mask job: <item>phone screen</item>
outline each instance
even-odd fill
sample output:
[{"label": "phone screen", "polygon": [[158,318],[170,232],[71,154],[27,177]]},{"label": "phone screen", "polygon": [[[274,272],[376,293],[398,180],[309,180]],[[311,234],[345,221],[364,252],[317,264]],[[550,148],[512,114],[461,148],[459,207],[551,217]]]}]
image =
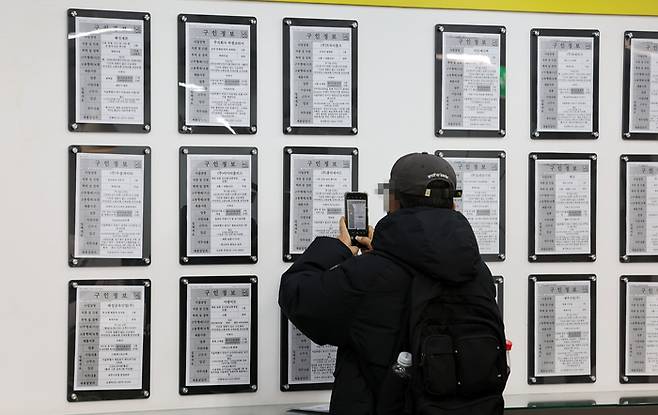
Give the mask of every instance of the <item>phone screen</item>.
[{"label": "phone screen", "polygon": [[347,223],[349,229],[367,229],[367,201],[360,199],[347,199]]}]

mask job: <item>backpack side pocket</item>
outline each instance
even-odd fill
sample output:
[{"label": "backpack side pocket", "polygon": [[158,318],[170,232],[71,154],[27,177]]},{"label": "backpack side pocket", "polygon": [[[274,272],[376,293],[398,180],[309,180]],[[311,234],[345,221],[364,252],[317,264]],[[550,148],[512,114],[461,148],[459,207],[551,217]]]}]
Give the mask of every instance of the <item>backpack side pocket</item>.
[{"label": "backpack side pocket", "polygon": [[449,396],[453,395],[457,392],[456,369],[454,352],[452,339],[449,335],[434,334],[424,338],[421,345],[421,366],[424,390],[428,393],[437,396]]}]

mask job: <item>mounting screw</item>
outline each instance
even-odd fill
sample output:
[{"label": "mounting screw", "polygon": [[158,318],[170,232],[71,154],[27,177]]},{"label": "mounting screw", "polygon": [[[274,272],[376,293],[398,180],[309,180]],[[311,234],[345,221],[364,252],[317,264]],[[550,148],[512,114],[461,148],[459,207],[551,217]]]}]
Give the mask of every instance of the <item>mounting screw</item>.
[{"label": "mounting screw", "polygon": [[629,157],[624,155],[624,156],[621,157],[622,160],[626,162],[628,162],[629,158]]},{"label": "mounting screw", "polygon": [[253,384],[255,385],[251,385],[250,387],[252,391],[256,391],[257,389],[257,385]]},{"label": "mounting screw", "polygon": [[357,28],[358,27],[358,23],[355,21],[354,22],[353,21],[351,25],[353,28]]},{"label": "mounting screw", "polygon": [[189,258],[186,256],[184,256],[181,258],[184,263],[188,263],[189,262]]},{"label": "mounting screw", "polygon": [[143,396],[148,398],[150,395],[149,391],[148,390],[144,390],[143,392]]},{"label": "mounting screw", "polygon": [[151,153],[151,152],[150,148],[145,148],[144,150],[144,154],[148,154],[147,155]]},{"label": "mounting screw", "polygon": [[292,154],[293,153],[293,149],[291,148],[287,148],[286,151],[288,154]]},{"label": "mounting screw", "polygon": [[290,26],[291,24],[292,26],[292,22],[291,19],[285,19],[284,22],[285,24]]},{"label": "mounting screw", "polygon": [[76,288],[78,287],[78,283],[76,282],[71,282],[71,284],[70,284],[72,288]]},{"label": "mounting screw", "polygon": [[291,126],[287,126],[285,130],[287,133],[291,133],[292,132],[292,128]]},{"label": "mounting screw", "polygon": [[629,281],[628,277],[623,277],[621,278],[623,282],[627,283]]},{"label": "mounting screw", "polygon": [[187,394],[189,390],[187,389],[189,388],[184,387],[181,389],[181,393],[183,394]]},{"label": "mounting screw", "polygon": [[505,254],[499,254],[498,257],[500,260],[504,260],[506,258]]},{"label": "mounting screw", "polygon": [[538,155],[536,154],[532,154],[530,157],[534,160],[537,160],[538,159]]},{"label": "mounting screw", "polygon": [[354,126],[351,130],[351,131],[353,134],[357,134],[358,133],[358,129],[355,127]]},{"label": "mounting screw", "polygon": [[253,26],[254,25],[258,22],[257,21],[255,18],[252,18],[251,20],[250,18],[250,22]]},{"label": "mounting screw", "polygon": [[75,154],[76,153],[78,153],[78,148],[76,147],[72,147],[71,150],[71,152]]},{"label": "mounting screw", "polygon": [[530,383],[535,384],[537,381],[538,380],[534,377],[532,377],[529,379]]},{"label": "mounting screw", "polygon": [[537,277],[536,276],[532,276],[530,279],[534,282],[538,281],[537,280]]},{"label": "mounting screw", "polygon": [[443,30],[445,30],[443,26],[438,26],[438,31],[443,32],[445,31]]},{"label": "mounting screw", "polygon": [[625,132],[624,135],[625,138],[629,138],[631,137],[631,133],[629,132]]},{"label": "mounting screw", "polygon": [[[74,401],[76,401],[78,398],[77,394],[73,393],[70,395],[70,399]],[[72,12],[72,16],[73,14],[74,13],[76,12]]]},{"label": "mounting screw", "polygon": [[626,35],[626,37],[630,38],[634,38],[632,37],[634,36],[632,32],[628,32]]},{"label": "mounting screw", "polygon": [[290,385],[288,384],[284,384],[282,387],[283,389],[287,391],[288,390],[290,389]]},{"label": "mounting screw", "polygon": [[622,378],[621,379],[623,383],[627,383],[629,382],[629,378],[626,376],[622,376]]},{"label": "mounting screw", "polygon": [[621,256],[622,263],[623,262],[627,262],[629,261],[629,257],[628,255],[625,255]]},{"label": "mounting screw", "polygon": [[501,27],[500,30],[500,32],[504,34],[506,33],[506,29],[505,27]]},{"label": "mounting screw", "polygon": [[151,128],[149,124],[145,124],[143,127],[144,131],[145,131],[149,132],[151,129]]},{"label": "mounting screw", "polygon": [[290,254],[285,254],[285,257],[284,255],[285,260],[289,261],[292,260],[292,255]]},{"label": "mounting screw", "polygon": [[499,152],[499,157],[504,159],[505,157],[506,159],[506,153],[502,152],[500,154]]},{"label": "mounting screw", "polygon": [[149,265],[151,261],[150,258],[143,258],[143,262],[148,265],[148,263]]},{"label": "mounting screw", "polygon": [[255,148],[254,147],[251,151],[252,156],[253,155],[257,155],[258,154],[258,150]]},{"label": "mounting screw", "polygon": [[599,136],[599,132],[595,131],[593,133],[592,131],[592,136],[596,138],[600,137]]},{"label": "mounting screw", "polygon": [[438,135],[444,135],[444,131],[443,129],[439,129],[438,131]]},{"label": "mounting screw", "polygon": [[357,150],[356,148],[352,150],[352,155],[356,156],[357,154],[358,156],[359,151],[358,153],[358,148]]},{"label": "mounting screw", "polygon": [[144,286],[148,288],[151,285],[149,281],[144,281]]},{"label": "mounting screw", "polygon": [[183,154],[187,154],[189,153],[189,149],[188,148],[184,148],[181,150]]},{"label": "mounting screw", "polygon": [[180,17],[181,21],[185,22],[187,21],[187,17],[183,15],[183,16]]},{"label": "mounting screw", "polygon": [[250,132],[252,133],[256,133],[257,131],[257,127],[254,125],[253,124],[250,128]]},{"label": "mounting screw", "polygon": [[78,128],[78,124],[76,123],[72,123],[71,125],[71,129],[73,130],[77,130]]},{"label": "mounting screw", "polygon": [[255,283],[259,282],[258,281],[257,277],[251,277],[250,280],[250,282]]},{"label": "mounting screw", "polygon": [[495,282],[498,283],[502,283],[503,281],[502,277],[496,277]]},{"label": "mounting screw", "polygon": [[440,157],[444,157],[444,153],[443,152],[439,152],[438,155]]},{"label": "mounting screw", "polygon": [[591,160],[597,160],[597,156],[598,155],[594,154],[590,156]]},{"label": "mounting screw", "polygon": [[596,256],[595,254],[591,254],[590,256],[589,254],[589,258],[591,261],[595,261],[596,260]]},{"label": "mounting screw", "polygon": [[182,279],[182,281],[181,281],[184,285],[188,285],[189,283],[190,282],[186,279]]},{"label": "mounting screw", "polygon": [[591,381],[594,382],[596,381],[596,376],[590,376]]},{"label": "mounting screw", "polygon": [[181,131],[185,133],[190,133],[192,132],[192,128],[186,125],[184,125],[181,127]]},{"label": "mounting screw", "polygon": [[250,258],[253,263],[256,263],[258,261],[258,257],[256,256],[251,256]]},{"label": "mounting screw", "polygon": [[77,266],[79,264],[79,260],[76,258],[72,258],[70,262],[71,262],[72,265]]},{"label": "mounting screw", "polygon": [[600,32],[596,31],[594,33],[593,31],[593,36],[596,37],[600,37]]},{"label": "mounting screw", "polygon": [[589,277],[590,280],[594,282],[597,279],[596,276],[593,275]]},{"label": "mounting screw", "polygon": [[[145,14],[143,18],[145,21],[149,21],[151,17],[150,16],[149,14]],[[148,391],[145,391],[145,396],[148,396]]]},{"label": "mounting screw", "polygon": [[499,134],[500,136],[504,136],[506,135],[506,131],[504,129],[500,129],[502,130],[499,130]]},{"label": "mounting screw", "polygon": [[536,138],[540,136],[540,133],[538,131],[534,131],[532,135]]},{"label": "mounting screw", "polygon": [[538,30],[533,30],[532,33],[535,36],[540,36],[540,31]]},{"label": "mounting screw", "polygon": [[[70,13],[70,14],[72,17],[76,17],[77,15],[77,11],[73,10]],[[78,397],[74,394],[72,394],[72,399],[76,399]],[[76,398],[73,398],[73,396],[76,396]]]}]

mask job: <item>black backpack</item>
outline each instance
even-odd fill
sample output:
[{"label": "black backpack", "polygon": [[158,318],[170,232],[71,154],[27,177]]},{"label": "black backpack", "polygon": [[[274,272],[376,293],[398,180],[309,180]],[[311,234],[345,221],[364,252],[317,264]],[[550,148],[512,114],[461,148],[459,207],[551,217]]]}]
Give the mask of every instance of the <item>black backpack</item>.
[{"label": "black backpack", "polygon": [[[483,282],[475,280],[457,285],[451,285],[420,275],[416,271],[408,269],[412,277],[407,297],[407,314],[402,317],[401,334],[398,351],[410,351],[414,357],[410,381],[404,383],[390,370],[378,392],[377,414],[452,415],[503,415],[504,403],[502,396],[509,374],[506,357],[504,326],[495,299],[476,293],[484,291],[474,286]],[[394,361],[398,358],[395,352]]]}]

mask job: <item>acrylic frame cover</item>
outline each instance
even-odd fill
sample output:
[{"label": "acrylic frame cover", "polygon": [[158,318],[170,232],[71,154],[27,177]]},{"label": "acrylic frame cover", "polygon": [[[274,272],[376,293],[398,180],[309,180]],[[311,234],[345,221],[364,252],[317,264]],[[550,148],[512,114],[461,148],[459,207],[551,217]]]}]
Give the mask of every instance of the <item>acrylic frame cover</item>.
[{"label": "acrylic frame cover", "polygon": [[[530,153],[529,158],[529,182],[528,229],[528,260],[531,262],[592,262],[596,260],[596,234],[597,200],[597,156],[592,153]],[[537,160],[590,160],[590,252],[585,254],[536,254],[535,239],[535,232],[536,228],[535,185],[536,178],[535,169]]]},{"label": "acrylic frame cover", "polygon": [[638,282],[643,283],[657,283],[656,286],[658,288],[658,275],[623,275],[619,281],[620,304],[619,325],[619,381],[621,384],[648,383],[658,383],[658,374],[654,375],[626,375],[626,364],[627,350],[626,346],[627,332],[632,328],[627,326],[626,321],[628,307],[627,300],[627,295],[628,283]]},{"label": "acrylic frame cover", "polygon": [[283,152],[283,253],[283,262],[293,262],[302,254],[292,253],[290,245],[291,207],[291,155],[296,154],[321,155],[347,155],[352,156],[351,166],[352,174],[352,187],[351,191],[355,192],[358,191],[358,156],[359,152],[357,148],[349,147],[284,147]]},{"label": "acrylic frame cover", "polygon": [[[68,130],[72,132],[108,132],[131,133],[149,133],[151,129],[151,44],[150,35],[151,29],[150,25],[151,15],[147,12],[116,11],[102,10],[76,9],[71,8],[67,10],[68,44]],[[78,38],[75,25],[77,17],[84,17],[104,19],[115,19],[138,20],[143,21],[143,113],[143,124],[109,123],[88,123],[78,122],[76,112],[78,105],[76,94],[77,85],[76,72],[76,43]]]},{"label": "acrylic frame cover", "polygon": [[[238,276],[185,276],[180,278],[179,283],[179,395],[186,395],[215,394],[226,393],[256,392],[258,388],[257,376],[258,338],[258,278],[253,275],[242,275]],[[228,385],[192,386],[186,385],[187,325],[187,286],[195,284],[201,285],[214,284],[218,285],[251,284],[250,344],[249,383]]]},{"label": "acrylic frame cover", "polygon": [[[67,401],[72,402],[129,399],[147,399],[150,395],[150,362],[151,358],[150,349],[151,339],[150,335],[151,323],[151,281],[147,279],[114,279],[110,280],[101,279],[97,280],[70,280],[68,286],[68,347],[67,370]],[[78,286],[144,286],[144,311],[142,373],[142,388],[128,390],[124,389],[106,390],[86,390],[82,391],[74,389],[75,355],[76,329],[76,316],[77,290]]]},{"label": "acrylic frame cover", "polygon": [[494,254],[481,254],[483,260],[491,262],[504,261],[506,257],[506,193],[506,153],[503,151],[464,150],[463,150],[439,150],[434,153],[440,157],[449,158],[499,159],[499,227],[498,231],[499,245],[498,252]]},{"label": "acrylic frame cover", "polygon": [[[202,147],[184,146],[179,149],[179,261],[181,265],[218,264],[252,264],[258,262],[258,149],[254,147]],[[188,230],[187,217],[187,179],[188,155],[251,155],[251,254],[244,256],[193,256],[187,254],[187,234]]]},{"label": "acrylic frame cover", "polygon": [[290,353],[289,336],[289,321],[281,311],[280,328],[280,391],[284,392],[297,391],[326,390],[331,390],[333,386],[333,382],[325,383],[290,383],[288,369],[289,361],[288,357]]},{"label": "acrylic frame cover", "polygon": [[[224,16],[212,15],[178,14],[178,128],[180,133],[195,134],[255,134],[257,130],[257,21],[255,17],[247,16]],[[198,23],[224,25],[243,25],[249,28],[250,52],[249,70],[250,110],[250,126],[198,125],[189,126],[186,117],[186,102],[187,96],[186,91],[188,87],[186,73],[186,27],[187,23]]]},{"label": "acrylic frame cover", "polygon": [[630,126],[630,112],[632,107],[630,102],[631,88],[631,66],[632,62],[631,49],[632,43],[634,39],[647,39],[658,40],[658,32],[636,31],[626,31],[624,37],[623,68],[624,66],[623,79],[622,112],[622,138],[629,140],[658,140],[658,132],[650,132],[646,133],[632,132]]},{"label": "acrylic frame cover", "polygon": [[[69,161],[68,170],[69,174],[68,217],[68,264],[72,267],[83,267],[148,266],[151,262],[151,148],[146,146],[97,146],[73,145],[68,147]],[[130,155],[143,155],[144,159],[143,208],[142,216],[143,220],[142,235],[142,258],[110,258],[106,257],[88,258],[76,258],[75,253],[76,195],[76,179],[77,155],[81,153]]]},{"label": "acrylic frame cover", "polygon": [[630,162],[647,162],[658,163],[658,155],[638,155],[624,154],[620,156],[620,203],[619,207],[620,215],[619,221],[620,237],[620,262],[626,263],[639,262],[658,262],[658,255],[630,254],[627,251],[627,198],[627,184],[628,180],[627,171],[627,164]]},{"label": "acrylic frame cover", "polygon": [[[530,137],[533,139],[597,139],[599,136],[599,89],[600,67],[600,32],[596,30],[554,29],[549,29],[533,28],[530,33]],[[593,70],[592,119],[592,132],[557,131],[542,131],[538,130],[538,82],[539,78],[538,69],[538,41],[541,36],[558,37],[593,38]]]},{"label": "acrylic frame cover", "polygon": [[[435,135],[438,137],[504,137],[506,133],[506,34],[506,27],[502,26],[460,25],[450,25],[444,24],[435,26],[435,89],[434,93],[435,101]],[[442,127],[443,107],[442,91],[443,87],[443,64],[444,60],[443,45],[443,39],[444,33],[485,34],[500,34],[500,40],[499,48],[500,52],[499,63],[500,68],[499,81],[500,94],[499,101],[499,125],[496,130],[447,129]]]},{"label": "acrylic frame cover", "polygon": [[[358,22],[351,20],[314,19],[285,17],[282,22],[283,28],[283,133],[295,135],[356,135],[358,131]],[[351,34],[352,63],[351,74],[351,127],[315,127],[307,126],[301,127],[292,125],[292,110],[290,105],[291,87],[291,60],[290,51],[291,39],[290,34],[292,26],[301,26],[325,28],[351,28]]]},{"label": "acrylic frame cover", "polygon": [[[596,276],[592,274],[534,274],[529,276],[528,281],[528,334],[527,367],[528,385],[555,384],[586,383],[594,383],[596,380],[596,342],[597,338],[596,333],[596,305],[597,291]],[[582,281],[590,281],[590,375],[544,376],[535,376],[535,299],[536,295],[535,288],[537,282],[579,282]]]}]

